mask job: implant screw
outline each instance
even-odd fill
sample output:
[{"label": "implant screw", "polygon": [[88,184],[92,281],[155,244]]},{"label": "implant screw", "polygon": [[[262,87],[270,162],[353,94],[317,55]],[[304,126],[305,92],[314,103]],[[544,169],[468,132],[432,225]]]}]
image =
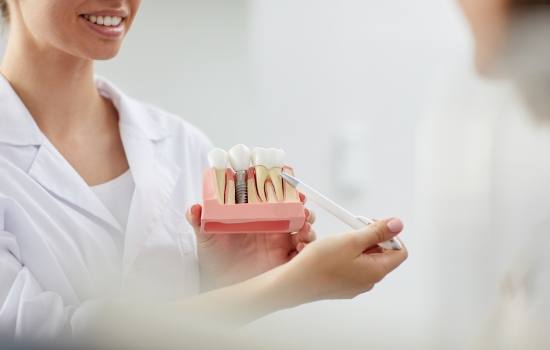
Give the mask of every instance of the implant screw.
[{"label": "implant screw", "polygon": [[236,190],[236,202],[239,204],[243,204],[248,203],[247,182],[247,172],[246,170],[244,171],[237,171],[236,174],[236,184],[235,182]]}]

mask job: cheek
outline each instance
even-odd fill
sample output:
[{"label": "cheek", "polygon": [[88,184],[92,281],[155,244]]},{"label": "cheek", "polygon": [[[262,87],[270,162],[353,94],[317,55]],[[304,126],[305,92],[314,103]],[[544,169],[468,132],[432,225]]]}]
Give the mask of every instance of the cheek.
[{"label": "cheek", "polygon": [[21,1],[22,5],[21,10],[24,22],[27,29],[38,42],[39,45],[50,45],[57,46],[64,43],[72,42],[71,36],[76,31],[78,17],[75,15],[75,11],[72,10],[72,6],[68,6],[67,0],[44,1]]}]

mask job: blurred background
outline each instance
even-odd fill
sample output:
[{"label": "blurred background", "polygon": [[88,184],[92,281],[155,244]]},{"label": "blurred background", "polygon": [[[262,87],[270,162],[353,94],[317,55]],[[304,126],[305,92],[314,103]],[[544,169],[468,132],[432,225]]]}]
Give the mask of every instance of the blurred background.
[{"label": "blurred background", "polygon": [[[217,146],[228,149],[235,144],[283,148],[300,177],[359,214],[374,217],[400,216],[408,227],[403,237],[411,252],[409,261],[371,293],[350,301],[328,301],[278,313],[250,325],[241,332],[263,339],[276,335],[287,341],[334,349],[346,344],[354,348],[406,348],[430,346],[443,334],[437,332],[443,321],[440,308],[446,301],[438,287],[436,269],[433,265],[434,237],[419,228],[415,207],[419,195],[416,188],[418,127],[439,89],[441,77],[471,64],[472,46],[469,30],[454,0],[338,0],[156,0],[143,2],[142,10],[122,52],[114,61],[98,63],[98,73],[115,83],[130,95],[177,114],[203,130]],[[317,232],[321,236],[347,229],[311,205],[318,215]]]}]

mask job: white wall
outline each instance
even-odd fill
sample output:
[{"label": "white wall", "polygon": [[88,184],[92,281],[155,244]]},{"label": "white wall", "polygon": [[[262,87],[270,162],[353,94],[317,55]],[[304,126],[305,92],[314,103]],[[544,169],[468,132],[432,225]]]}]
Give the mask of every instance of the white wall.
[{"label": "white wall", "polygon": [[[130,94],[181,115],[204,130],[218,146],[229,147],[236,143],[284,147],[300,176],[342,202],[357,213],[376,217],[401,216],[410,225],[404,237],[411,251],[411,258],[400,271],[370,294],[349,302],[327,302],[281,313],[250,327],[258,336],[275,326],[290,337],[302,337],[312,344],[335,345],[348,341],[358,344],[379,343],[393,346],[422,338],[424,308],[430,292],[422,289],[423,270],[425,266],[422,233],[414,231],[413,204],[415,124],[424,104],[433,74],[463,52],[468,43],[464,26],[453,0],[340,0],[336,1],[322,0],[156,0],[143,2],[143,9],[121,55],[113,61],[98,64],[98,72],[114,81]],[[318,231],[321,236],[345,228],[334,220],[320,213]],[[340,188],[347,176],[339,176],[336,164],[358,174],[351,177],[353,194]],[[362,151],[340,154],[349,143]],[[346,158],[354,159],[359,166],[350,165]],[[387,330],[397,328],[392,336]]]},{"label": "white wall", "polygon": [[[376,1],[372,0],[259,0],[252,2],[251,31],[257,87],[259,118],[264,119],[265,129],[271,131],[264,138],[289,150],[301,175],[314,185],[325,190],[358,213],[380,217],[397,215],[404,218],[409,227],[404,236],[411,251],[410,258],[400,271],[375,289],[373,293],[349,302],[329,302],[307,306],[270,317],[251,328],[255,334],[264,334],[275,328],[297,341],[328,348],[351,344],[373,348],[411,348],[412,338],[418,347],[432,342],[424,337],[431,336],[427,323],[432,313],[431,297],[437,292],[423,289],[423,280],[434,278],[426,257],[431,253],[422,247],[427,235],[414,230],[413,204],[414,200],[415,131],[416,121],[426,104],[433,76],[445,71],[445,67],[463,57],[468,47],[468,38],[463,21],[453,1],[429,0],[418,2],[403,0]],[[353,196],[338,190],[333,164],[342,164],[338,150],[343,138],[356,139],[358,131],[362,142],[352,142],[364,150],[358,155],[349,155],[362,164],[355,169],[365,181],[357,188],[362,195]],[[318,230],[322,234],[344,228],[328,217],[321,217]]]}]

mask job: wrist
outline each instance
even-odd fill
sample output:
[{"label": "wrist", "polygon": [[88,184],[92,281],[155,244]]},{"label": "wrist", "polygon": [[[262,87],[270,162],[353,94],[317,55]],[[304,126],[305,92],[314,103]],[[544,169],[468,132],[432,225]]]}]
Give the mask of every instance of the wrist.
[{"label": "wrist", "polygon": [[291,308],[313,301],[310,297],[309,289],[304,277],[300,273],[299,265],[291,261],[274,269],[260,276],[265,279],[262,284],[266,296],[266,300],[270,302],[274,308],[278,310]]}]

